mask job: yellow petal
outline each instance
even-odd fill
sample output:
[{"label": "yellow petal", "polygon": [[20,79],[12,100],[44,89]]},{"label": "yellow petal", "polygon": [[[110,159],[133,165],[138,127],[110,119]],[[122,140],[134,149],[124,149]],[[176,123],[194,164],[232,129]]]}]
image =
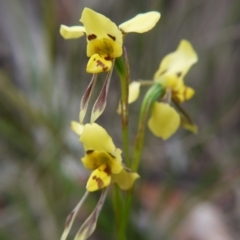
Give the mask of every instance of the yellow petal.
[{"label": "yellow petal", "polygon": [[110,70],[112,66],[112,61],[106,60],[104,58],[97,54],[95,54],[89,59],[86,70],[89,73],[98,73],[103,72],[110,71]]},{"label": "yellow petal", "polygon": [[109,172],[109,167],[105,164],[104,164],[99,167],[99,168],[92,172],[87,183],[87,185],[86,187],[89,192],[95,191],[108,186],[110,184],[111,180],[111,176]]},{"label": "yellow petal", "polygon": [[160,103],[156,102],[153,106],[151,117],[149,120],[148,125],[153,134],[164,139],[164,140],[168,138],[173,134],[175,133],[178,128],[180,124],[180,118],[179,114],[175,111],[175,109],[168,104],[164,103]]},{"label": "yellow petal", "polygon": [[112,178],[113,182],[116,182],[122,190],[129,190],[133,185],[136,179],[138,179],[140,176],[135,172],[130,171],[132,170],[126,169],[122,169],[122,171],[118,174],[112,174]]},{"label": "yellow petal", "polygon": [[148,31],[152,29],[156,24],[160,18],[160,13],[155,11],[145,13],[136,15],[135,17],[121,24],[119,27],[124,33],[134,32],[139,33],[143,33]]},{"label": "yellow petal", "polygon": [[129,93],[128,102],[129,104],[137,100],[138,97],[140,92],[140,85],[142,84],[138,83],[140,82],[134,81],[130,83],[129,88]]},{"label": "yellow petal", "polygon": [[86,124],[81,135],[80,140],[83,144],[85,151],[93,150],[98,151],[110,153],[111,155],[115,156],[116,148],[113,142],[111,137],[108,134],[104,128],[95,123],[91,124]]},{"label": "yellow petal", "polygon": [[103,15],[96,12],[88,8],[84,8],[80,21],[83,23],[86,30],[87,37],[88,41],[91,41],[95,39],[106,38],[110,39],[116,42],[122,46],[122,34],[120,30],[118,28],[115,23],[114,23],[108,18]]},{"label": "yellow petal", "polygon": [[71,124],[71,128],[74,132],[80,136],[82,133],[84,127],[85,126],[75,121],[72,121]]},{"label": "yellow petal", "polygon": [[69,27],[65,25],[61,25],[60,30],[60,34],[64,37],[62,38],[69,39],[74,39],[82,37],[85,33],[85,28],[82,26],[75,26]]},{"label": "yellow petal", "polygon": [[83,158],[81,159],[83,163],[84,167],[85,167],[90,170],[93,170],[97,168],[103,164],[107,164],[109,167],[111,173],[118,173],[122,170],[121,157],[122,156],[116,156],[116,157],[110,154],[111,153],[97,151],[93,150],[88,150]]},{"label": "yellow petal", "polygon": [[181,41],[176,51],[171,53],[164,57],[160,65],[158,70],[155,74],[153,79],[157,81],[160,77],[165,77],[170,76],[168,77],[182,78],[184,77],[192,65],[197,62],[198,58],[197,55],[190,42],[186,40],[181,40]]},{"label": "yellow petal", "polygon": [[114,58],[120,57],[122,54],[122,45],[116,42],[111,39],[103,38],[99,39],[95,39],[89,42],[87,46],[87,56],[90,57],[95,54],[98,54],[105,57],[106,60],[110,60]]}]

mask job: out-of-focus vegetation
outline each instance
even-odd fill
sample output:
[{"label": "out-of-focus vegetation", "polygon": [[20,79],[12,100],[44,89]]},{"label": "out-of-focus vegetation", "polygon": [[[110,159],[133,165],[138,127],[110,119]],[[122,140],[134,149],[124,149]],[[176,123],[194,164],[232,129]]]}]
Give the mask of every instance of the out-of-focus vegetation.
[{"label": "out-of-focus vegetation", "polygon": [[[140,173],[141,179],[136,182],[134,205],[128,231],[128,239],[168,239],[187,240],[193,239],[208,240],[207,235],[197,236],[197,231],[193,231],[191,217],[201,206],[205,210],[199,212],[196,222],[202,217],[217,214],[224,240],[239,238],[240,210],[240,117],[239,113],[240,107],[240,2],[236,0],[152,0],[148,1],[78,0],[34,0],[1,0],[0,5],[0,149],[1,154],[0,169],[0,239],[37,240],[56,240],[60,238],[66,217],[83,195],[88,174],[79,161],[84,154],[77,137],[70,129],[70,120],[78,120],[79,101],[91,78],[85,71],[87,61],[85,38],[66,41],[59,34],[60,24],[77,25],[83,8],[88,7],[107,16],[118,24],[142,12],[153,10],[160,11],[162,15],[160,21],[153,30],[145,34],[129,34],[125,41],[131,69],[131,79],[151,79],[161,60],[166,54],[175,50],[181,39],[187,39],[192,43],[199,56],[199,61],[186,77],[186,83],[196,89],[196,96],[186,106],[200,128],[197,136],[181,130],[169,140],[164,142],[156,138],[147,130],[144,153],[142,159]],[[116,110],[120,96],[118,78],[115,72],[110,87],[109,100],[106,111],[99,120],[113,137],[117,146],[121,147],[121,136],[119,130],[121,122]],[[115,239],[115,230],[110,192],[100,217],[97,229],[91,239]],[[94,193],[88,200],[75,222],[73,232],[77,229],[96,204],[99,193]],[[130,106],[131,141],[133,142],[140,105],[140,101]],[[208,229],[203,227],[204,234]]]}]

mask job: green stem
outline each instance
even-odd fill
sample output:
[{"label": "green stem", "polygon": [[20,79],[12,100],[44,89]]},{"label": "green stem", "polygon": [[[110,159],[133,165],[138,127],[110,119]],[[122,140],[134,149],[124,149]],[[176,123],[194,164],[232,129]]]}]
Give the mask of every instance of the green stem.
[{"label": "green stem", "polygon": [[121,57],[117,58],[115,62],[115,65],[120,78],[121,90],[121,107],[122,127],[122,132],[123,148],[125,157],[126,165],[130,167],[129,147],[129,140],[128,136],[129,131],[128,126],[128,119],[129,115],[128,108],[128,103],[129,83],[129,78],[130,76],[128,63],[126,51],[124,48],[124,59]]},{"label": "green stem", "polygon": [[[137,136],[135,142],[133,155],[132,166],[131,165],[132,170],[137,171],[138,169],[143,147],[146,122],[148,114],[150,111],[153,103],[160,97],[164,94],[164,90],[162,86],[159,84],[154,84],[148,91],[145,96],[141,107]],[[122,217],[123,217],[122,224],[124,224],[120,227],[124,229],[126,228],[129,217],[130,210],[133,198],[133,192],[133,188],[127,192],[127,195],[125,200],[125,204]]]},{"label": "green stem", "polygon": [[[122,133],[123,149],[125,157],[126,165],[130,167],[129,144],[129,135],[128,120],[129,114],[128,109],[128,105],[129,83],[129,76],[130,78],[129,68],[126,50],[124,49],[124,60],[123,57],[117,58],[115,61],[115,65],[120,78],[121,90],[121,106],[122,128]],[[126,240],[126,226],[124,222],[122,221],[124,220],[123,215],[124,211],[123,210],[123,202],[121,197],[119,193],[119,190],[117,186],[115,186],[115,193],[116,191],[115,198],[115,212],[117,220],[118,239],[121,240]]]}]

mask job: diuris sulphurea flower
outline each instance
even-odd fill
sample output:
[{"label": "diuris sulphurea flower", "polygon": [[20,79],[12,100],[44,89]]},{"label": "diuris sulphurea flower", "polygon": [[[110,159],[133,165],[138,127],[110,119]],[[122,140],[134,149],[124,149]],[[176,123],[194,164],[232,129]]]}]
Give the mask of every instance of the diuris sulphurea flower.
[{"label": "diuris sulphurea flower", "polygon": [[81,159],[84,167],[92,171],[86,186],[87,190],[91,192],[107,187],[112,182],[116,183],[122,190],[126,190],[130,189],[135,181],[139,176],[138,174],[125,167],[122,162],[121,152],[123,152],[118,148],[116,148],[111,138],[103,127],[95,123],[91,124],[82,125],[76,122],[72,122],[72,126],[73,131],[80,135],[80,141],[83,145],[85,152],[85,156]]},{"label": "diuris sulphurea flower", "polygon": [[[164,57],[160,64],[159,68],[155,74],[152,81],[133,81],[129,87],[129,103],[135,102],[139,95],[141,85],[149,85],[160,84],[165,90],[165,95],[160,100],[153,103],[151,114],[148,125],[153,134],[164,139],[167,139],[174,134],[181,124],[184,128],[196,133],[197,131],[197,127],[186,112],[180,105],[182,103],[192,98],[195,92],[192,88],[185,85],[184,78],[192,65],[196,63],[198,59],[197,55],[190,42],[186,40],[182,40],[179,45],[176,51],[173,52]],[[172,102],[175,106],[175,108],[171,106]]]},{"label": "diuris sulphurea flower", "polygon": [[102,190],[102,193],[96,207],[79,229],[74,239],[75,240],[85,240],[92,234],[96,227],[98,217],[105,201],[109,185],[112,182],[116,183],[122,190],[129,190],[133,185],[135,181],[139,176],[138,174],[125,167],[122,162],[121,151],[120,149],[116,148],[111,138],[103,127],[95,123],[83,125],[77,122],[73,121],[71,125],[72,130],[80,136],[80,141],[83,145],[85,152],[85,156],[81,159],[84,167],[92,171],[86,186],[87,191],[86,192],[78,204],[69,215],[67,219],[64,231],[61,237],[61,240],[65,240],[67,237],[79,210],[88,196],[89,192],[93,192],[98,190]]},{"label": "diuris sulphurea flower", "polygon": [[88,8],[84,8],[80,20],[84,26],[75,26],[69,27],[61,24],[60,32],[62,36],[66,39],[72,39],[79,38],[86,35],[87,43],[87,56],[90,57],[89,61],[87,65],[86,71],[90,73],[97,73],[109,71],[112,69],[113,59],[117,58],[121,56],[123,52],[122,48],[123,44],[124,37],[127,33],[131,32],[142,33],[146,32],[152,29],[158,21],[160,17],[160,12],[153,11],[137,15],[133,18],[123,23],[118,26],[108,18],[103,15],[92,10]]},{"label": "diuris sulphurea flower", "polygon": [[106,79],[99,95],[93,106],[90,121],[92,124],[101,115],[105,108],[106,104],[109,86],[114,65],[115,59],[121,57],[123,53],[123,41],[126,34],[131,32],[142,33],[149,31],[156,25],[160,17],[160,12],[153,11],[137,15],[133,18],[123,23],[118,26],[107,17],[88,8],[84,8],[80,20],[84,26],[77,26],[69,27],[61,24],[60,33],[66,39],[72,39],[79,38],[86,35],[87,43],[87,56],[90,57],[86,69],[87,73],[94,73],[91,81],[81,100],[79,119],[82,124],[87,110],[89,100],[95,85],[98,73],[104,72],[108,72]]}]

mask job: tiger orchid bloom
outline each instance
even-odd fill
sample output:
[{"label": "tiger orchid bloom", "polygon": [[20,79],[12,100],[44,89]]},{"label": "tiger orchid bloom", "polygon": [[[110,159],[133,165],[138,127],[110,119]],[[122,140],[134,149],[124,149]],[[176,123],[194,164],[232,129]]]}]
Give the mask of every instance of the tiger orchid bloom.
[{"label": "tiger orchid bloom", "polygon": [[[179,45],[176,51],[169,54],[163,58],[157,71],[154,76],[153,81],[145,81],[141,82],[133,81],[129,87],[129,103],[136,101],[140,92],[140,86],[145,84],[150,85],[160,83],[165,90],[165,96],[159,101],[153,103],[151,114],[148,125],[153,134],[164,139],[167,139],[174,134],[181,124],[184,128],[196,133],[197,131],[197,127],[186,112],[180,105],[182,103],[192,98],[195,92],[192,88],[185,85],[184,78],[192,65],[196,63],[198,59],[197,55],[190,42],[186,40],[182,40]],[[175,108],[170,105],[174,102]]]},{"label": "tiger orchid bloom", "polygon": [[95,123],[91,124],[82,125],[76,122],[72,122],[71,126],[73,131],[80,135],[80,141],[83,145],[85,152],[85,156],[81,159],[83,164],[85,168],[92,171],[86,186],[88,192],[92,192],[100,189],[105,188],[112,182],[116,183],[123,190],[127,190],[131,188],[137,178],[139,178],[138,174],[125,167],[122,162],[121,151],[119,148],[116,148],[111,138],[108,134],[104,128]]},{"label": "tiger orchid bloom", "polygon": [[89,73],[97,73],[109,71],[111,70],[113,63],[113,59],[117,58],[121,56],[123,52],[122,48],[123,44],[123,40],[125,35],[130,32],[143,33],[148,31],[153,28],[160,18],[160,12],[153,11],[137,15],[133,18],[123,23],[118,26],[108,18],[103,15],[92,10],[88,8],[84,8],[80,20],[84,26],[75,26],[69,27],[61,24],[60,32],[62,36],[66,39],[74,39],[82,37],[84,35],[86,35],[87,41],[87,56],[90,57],[86,70]]}]

